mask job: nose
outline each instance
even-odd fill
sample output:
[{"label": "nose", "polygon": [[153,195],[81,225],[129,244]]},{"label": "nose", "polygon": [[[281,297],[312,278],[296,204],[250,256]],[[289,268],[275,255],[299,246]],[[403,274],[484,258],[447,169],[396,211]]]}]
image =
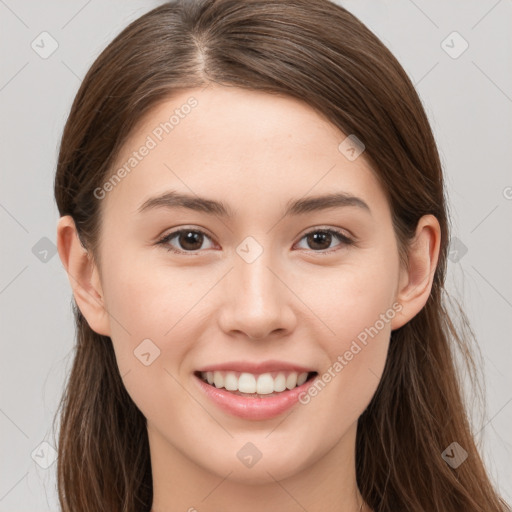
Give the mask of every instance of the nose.
[{"label": "nose", "polygon": [[275,336],[284,336],[292,332],[296,324],[296,318],[291,301],[294,296],[286,284],[286,280],[283,272],[272,268],[272,263],[263,254],[255,262],[248,263],[241,259],[236,261],[233,269],[226,278],[221,292],[223,296],[219,317],[220,328],[227,334],[242,333],[252,340],[260,340]]}]

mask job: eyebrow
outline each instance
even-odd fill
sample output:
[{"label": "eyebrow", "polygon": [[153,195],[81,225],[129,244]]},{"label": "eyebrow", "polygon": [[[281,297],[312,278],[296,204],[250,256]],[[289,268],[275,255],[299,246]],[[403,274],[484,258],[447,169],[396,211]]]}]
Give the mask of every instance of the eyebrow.
[{"label": "eyebrow", "polygon": [[[161,208],[171,209],[176,208],[182,208],[200,212],[225,218],[234,218],[234,211],[227,205],[221,201],[206,198],[172,191],[168,191],[162,195],[150,198],[143,203],[137,210],[140,213],[150,210]],[[331,194],[312,196],[288,201],[283,216],[297,215],[334,208],[349,207],[357,207],[368,212],[371,216],[371,210],[365,201],[358,197],[342,192],[331,193]]]}]

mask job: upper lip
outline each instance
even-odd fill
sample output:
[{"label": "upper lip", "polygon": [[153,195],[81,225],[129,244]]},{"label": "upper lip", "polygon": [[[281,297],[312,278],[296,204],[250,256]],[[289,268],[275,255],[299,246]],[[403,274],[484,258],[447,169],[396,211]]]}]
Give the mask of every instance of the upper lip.
[{"label": "upper lip", "polygon": [[226,362],[205,366],[197,370],[198,372],[219,371],[233,371],[250,373],[255,374],[260,374],[270,372],[275,372],[280,370],[291,371],[295,371],[299,373],[316,371],[301,365],[288,362],[275,360],[268,360],[260,362],[238,361]]}]

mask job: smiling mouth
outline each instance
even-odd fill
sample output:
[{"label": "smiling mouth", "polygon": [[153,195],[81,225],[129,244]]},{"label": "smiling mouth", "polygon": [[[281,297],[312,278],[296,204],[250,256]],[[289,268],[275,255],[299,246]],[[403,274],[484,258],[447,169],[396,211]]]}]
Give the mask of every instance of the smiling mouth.
[{"label": "smiling mouth", "polygon": [[207,384],[214,388],[223,389],[234,395],[250,398],[265,398],[280,395],[295,388],[300,386],[314,378],[319,373],[315,372],[301,372],[284,370],[257,374],[245,372],[229,371],[213,371],[201,372],[197,371],[193,374]]}]

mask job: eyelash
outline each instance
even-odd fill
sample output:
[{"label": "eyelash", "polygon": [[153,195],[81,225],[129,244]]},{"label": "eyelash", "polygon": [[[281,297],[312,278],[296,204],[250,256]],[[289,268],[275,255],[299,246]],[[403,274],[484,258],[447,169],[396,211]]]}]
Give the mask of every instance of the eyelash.
[{"label": "eyelash", "polygon": [[[312,252],[321,255],[327,255],[339,250],[340,245],[348,246],[353,245],[355,241],[347,236],[341,231],[331,228],[317,228],[304,234],[299,241],[312,234],[317,233],[327,233],[332,235],[341,242],[339,245],[334,248],[322,251],[316,251],[312,250]],[[156,242],[157,245],[163,245],[166,250],[178,254],[186,254],[197,255],[197,253],[202,251],[184,251],[178,250],[169,245],[168,245],[171,240],[182,233],[187,232],[199,233],[210,239],[212,238],[204,232],[198,229],[183,228],[165,235]]]}]

